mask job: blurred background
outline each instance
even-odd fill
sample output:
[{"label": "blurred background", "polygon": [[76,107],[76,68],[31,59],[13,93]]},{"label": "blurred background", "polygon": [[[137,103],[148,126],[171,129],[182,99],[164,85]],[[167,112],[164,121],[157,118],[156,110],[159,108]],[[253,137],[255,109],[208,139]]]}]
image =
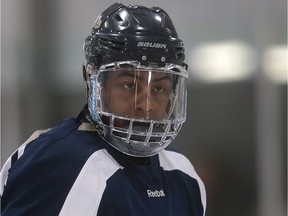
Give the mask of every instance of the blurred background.
[{"label": "blurred background", "polygon": [[[186,46],[186,61],[189,65],[188,108],[188,117],[187,122],[173,144],[191,160],[206,186],[207,194],[207,216],[287,216],[287,4],[286,0],[183,0],[179,1],[169,0],[158,0],[134,1],[122,0],[123,4],[143,4],[149,7],[156,5],[165,9],[171,17],[179,34]],[[115,1],[107,0],[51,0],[47,1],[31,0],[1,0],[1,159],[2,165],[9,155],[36,130],[52,127],[68,116],[76,116],[85,103],[85,94],[81,66],[85,62],[82,47],[85,38],[90,33],[92,25],[97,16]]]}]

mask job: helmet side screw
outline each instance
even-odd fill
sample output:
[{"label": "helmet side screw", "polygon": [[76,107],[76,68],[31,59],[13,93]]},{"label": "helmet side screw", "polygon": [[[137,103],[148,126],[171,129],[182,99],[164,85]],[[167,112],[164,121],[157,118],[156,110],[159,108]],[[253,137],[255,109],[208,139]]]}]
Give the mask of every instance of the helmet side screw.
[{"label": "helmet side screw", "polygon": [[144,61],[148,58],[146,56],[142,56],[142,60]]},{"label": "helmet side screw", "polygon": [[161,57],[161,61],[163,62],[167,59],[165,57]]}]

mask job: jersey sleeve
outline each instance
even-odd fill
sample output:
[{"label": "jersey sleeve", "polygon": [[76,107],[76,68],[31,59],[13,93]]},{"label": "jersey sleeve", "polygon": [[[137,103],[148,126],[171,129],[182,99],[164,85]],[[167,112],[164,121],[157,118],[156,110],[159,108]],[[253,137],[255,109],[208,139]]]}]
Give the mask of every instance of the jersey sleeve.
[{"label": "jersey sleeve", "polygon": [[42,134],[50,130],[51,129],[47,129],[45,130],[38,130],[33,133],[17,150],[13,152],[13,153],[6,161],[1,170],[0,175],[0,194],[2,197],[6,183],[7,183],[8,175],[10,169],[17,160],[22,156],[24,152],[32,141],[36,139]]}]

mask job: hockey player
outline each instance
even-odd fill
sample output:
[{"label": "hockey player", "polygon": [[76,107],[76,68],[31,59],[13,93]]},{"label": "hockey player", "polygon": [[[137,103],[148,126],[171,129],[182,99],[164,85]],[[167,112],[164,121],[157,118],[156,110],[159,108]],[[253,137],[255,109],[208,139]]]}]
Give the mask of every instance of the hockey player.
[{"label": "hockey player", "polygon": [[29,216],[38,215],[84,216],[143,215],[204,216],[206,206],[206,196],[204,186],[188,159],[173,149],[169,145],[178,133],[186,118],[186,98],[187,66],[184,62],[184,48],[167,13],[159,7],[148,8],[134,5],[126,6],[120,3],[115,3],[108,8],[96,19],[91,33],[85,40],[84,49],[87,62],[83,67],[83,71],[87,94],[87,104],[77,118],[68,118],[54,128],[34,133],[6,162],[1,173],[1,210],[3,216]]}]

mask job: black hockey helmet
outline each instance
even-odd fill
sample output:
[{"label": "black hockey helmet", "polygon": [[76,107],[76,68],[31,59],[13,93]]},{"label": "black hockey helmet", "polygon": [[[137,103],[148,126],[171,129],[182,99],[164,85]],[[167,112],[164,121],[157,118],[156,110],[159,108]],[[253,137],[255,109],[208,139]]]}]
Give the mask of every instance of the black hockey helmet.
[{"label": "black hockey helmet", "polygon": [[84,78],[86,85],[89,115],[85,116],[96,128],[101,137],[118,150],[126,154],[139,157],[144,157],[154,155],[168,146],[177,135],[186,119],[187,90],[186,86],[188,74],[187,66],[184,62],[185,57],[183,43],[178,36],[171,20],[166,12],[158,7],[149,8],[135,5],[125,6],[120,3],[115,3],[103,12],[96,20],[92,28],[92,32],[85,40],[84,49],[87,62],[83,68]]},{"label": "black hockey helmet", "polygon": [[179,38],[172,22],[168,14],[162,9],[158,7],[146,8],[148,7],[134,5],[126,6],[120,3],[115,3],[107,9],[98,17],[94,23],[91,34],[86,38],[84,46],[86,60],[88,64],[92,65],[97,69],[100,65],[118,61],[122,61],[133,60],[141,62],[144,65],[153,64],[162,65],[166,63],[171,63],[179,65],[183,65],[185,57],[183,43]]}]

